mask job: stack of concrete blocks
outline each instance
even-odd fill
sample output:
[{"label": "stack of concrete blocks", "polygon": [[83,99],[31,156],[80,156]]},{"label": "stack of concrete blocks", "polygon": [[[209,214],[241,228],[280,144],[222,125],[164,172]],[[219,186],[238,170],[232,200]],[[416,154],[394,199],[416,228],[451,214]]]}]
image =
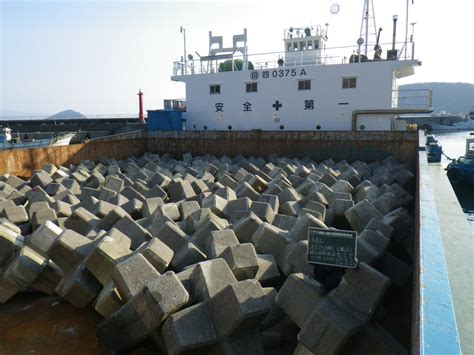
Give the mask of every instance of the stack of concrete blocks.
[{"label": "stack of concrete blocks", "polygon": [[[98,331],[100,342],[109,352],[122,352],[132,349],[146,339],[153,339],[162,352],[179,353],[198,350],[219,353],[262,353],[260,332],[280,322],[293,322],[301,329],[297,351],[336,352],[353,333],[367,324],[388,285],[388,279],[370,266],[376,268],[392,279],[394,286],[404,286],[410,278],[410,268],[388,250],[395,244],[409,249],[410,233],[413,223],[406,207],[413,200],[409,190],[415,178],[407,166],[392,157],[372,163],[327,160],[318,164],[309,158],[293,159],[269,156],[267,161],[261,158],[194,156],[188,153],[179,161],[166,154],[162,156],[150,154],[121,161],[111,159],[100,162],[85,161],[76,166],[65,167],[46,164],[26,181],[9,174],[0,179],[0,303],[6,302],[19,292],[31,289],[60,296],[77,307],[92,307],[105,318]],[[306,262],[308,228],[336,228],[342,223],[358,232],[358,250],[359,268],[345,273],[338,287],[327,294],[323,286],[313,279],[313,266]],[[370,283],[369,291],[358,296],[358,283]],[[332,331],[324,334],[323,323]]]}]

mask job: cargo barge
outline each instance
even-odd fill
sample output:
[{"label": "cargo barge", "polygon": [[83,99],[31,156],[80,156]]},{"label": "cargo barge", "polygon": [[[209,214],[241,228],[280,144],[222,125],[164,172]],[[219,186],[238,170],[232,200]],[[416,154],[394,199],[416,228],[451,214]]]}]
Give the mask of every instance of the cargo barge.
[{"label": "cargo barge", "polygon": [[[440,173],[433,172],[426,162],[426,152],[419,148],[424,142],[418,143],[417,133],[412,132],[156,132],[138,134],[132,139],[120,139],[92,142],[76,145],[4,152],[0,152],[0,173],[17,175],[26,178],[46,163],[65,166],[86,161],[103,161],[107,159],[125,159],[131,156],[141,157],[144,153],[173,154],[176,158],[190,152],[193,156],[209,154],[233,157],[240,154],[244,156],[265,157],[270,154],[298,158],[308,157],[316,161],[323,161],[327,159],[367,162],[386,159],[389,155],[416,166],[414,216],[415,220],[412,291],[411,296],[413,303],[410,329],[411,335],[409,350],[414,353],[460,353],[461,348],[469,350],[469,295],[465,292],[466,286],[455,269],[459,263],[456,257],[472,263],[469,247],[457,254],[451,253],[456,243],[442,244],[453,238],[454,233],[468,245],[472,231],[460,219],[463,215],[454,197],[446,194],[450,188],[447,178]],[[100,353],[100,347],[90,329],[91,325],[100,323],[100,317],[87,311],[76,312],[62,302],[58,304],[56,299],[22,298],[20,294],[14,309],[8,308],[9,303],[0,306],[0,312],[6,320],[21,319],[26,321],[29,316],[23,309],[32,307],[43,310],[39,319],[52,319],[50,313],[62,308],[65,317],[55,317],[64,327],[76,323],[71,334],[62,332],[50,336],[46,344],[40,345],[31,334],[38,332],[37,326],[43,328],[42,322],[33,323],[19,343],[16,338],[19,331],[14,322],[2,334],[2,346],[7,346],[2,352],[8,353],[20,349],[43,349],[47,351],[53,348],[72,351],[68,344],[88,351]],[[446,226],[455,218],[457,228],[455,232]],[[68,316],[74,317],[69,324]],[[462,322],[457,325],[456,318]],[[76,324],[77,319],[83,320]]]}]

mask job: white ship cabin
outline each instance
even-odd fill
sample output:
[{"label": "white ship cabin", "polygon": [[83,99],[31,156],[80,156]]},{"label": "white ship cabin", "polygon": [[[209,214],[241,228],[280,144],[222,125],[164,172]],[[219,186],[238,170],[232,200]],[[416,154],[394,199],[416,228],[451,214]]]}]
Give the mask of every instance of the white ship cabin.
[{"label": "white ship cabin", "polygon": [[[414,68],[421,64],[408,49],[411,43],[391,44],[372,43],[364,47],[363,39],[359,39],[357,46],[330,48],[328,44],[327,25],[285,29],[283,38],[284,52],[248,55],[247,31],[232,37],[232,46],[224,48],[222,36],[215,36],[209,31],[209,54],[205,56],[185,56],[183,61],[175,62],[172,80],[186,83],[186,110],[183,114],[187,130],[249,130],[253,129],[272,130],[406,130],[406,122],[398,119],[401,113],[430,112],[431,96],[430,92],[400,93],[397,89],[397,80],[414,74]],[[395,50],[396,45],[402,46],[402,51]],[[399,101],[403,103],[403,107],[398,106]]]}]

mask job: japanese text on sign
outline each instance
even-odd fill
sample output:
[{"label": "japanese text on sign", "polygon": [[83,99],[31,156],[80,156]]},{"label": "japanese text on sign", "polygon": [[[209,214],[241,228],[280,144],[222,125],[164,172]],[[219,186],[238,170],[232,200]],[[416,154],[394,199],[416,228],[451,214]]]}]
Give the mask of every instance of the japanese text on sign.
[{"label": "japanese text on sign", "polygon": [[309,263],[336,266],[349,268],[353,268],[357,266],[356,253],[356,246],[357,232],[353,231],[336,230],[332,230],[317,228],[308,228],[308,253],[307,257]]}]

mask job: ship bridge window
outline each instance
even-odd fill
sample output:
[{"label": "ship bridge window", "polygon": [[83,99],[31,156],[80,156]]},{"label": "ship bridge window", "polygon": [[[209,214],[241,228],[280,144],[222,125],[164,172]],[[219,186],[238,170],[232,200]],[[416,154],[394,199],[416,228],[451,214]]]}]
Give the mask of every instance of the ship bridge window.
[{"label": "ship bridge window", "polygon": [[319,49],[319,40],[315,40],[314,43],[314,49]]},{"label": "ship bridge window", "polygon": [[246,92],[248,93],[257,92],[257,83],[255,82],[251,82],[253,83],[246,83]]},{"label": "ship bridge window", "polygon": [[294,42],[293,45],[293,49],[294,51],[298,51],[298,42]]},{"label": "ship bridge window", "polygon": [[298,90],[311,90],[311,80],[298,80]]},{"label": "ship bridge window", "polygon": [[220,85],[210,85],[210,92],[211,96],[213,94],[220,94],[221,92],[221,90]]},{"label": "ship bridge window", "polygon": [[342,81],[342,87],[343,89],[347,89],[356,88],[357,86],[357,78],[355,77],[352,77],[348,78],[343,78]]},{"label": "ship bridge window", "polygon": [[306,50],[306,43],[307,42],[303,41],[301,42],[300,43],[300,50],[302,51]]},{"label": "ship bridge window", "polygon": [[313,44],[311,40],[309,40],[308,43],[307,48],[308,50],[312,50],[313,48]]}]

